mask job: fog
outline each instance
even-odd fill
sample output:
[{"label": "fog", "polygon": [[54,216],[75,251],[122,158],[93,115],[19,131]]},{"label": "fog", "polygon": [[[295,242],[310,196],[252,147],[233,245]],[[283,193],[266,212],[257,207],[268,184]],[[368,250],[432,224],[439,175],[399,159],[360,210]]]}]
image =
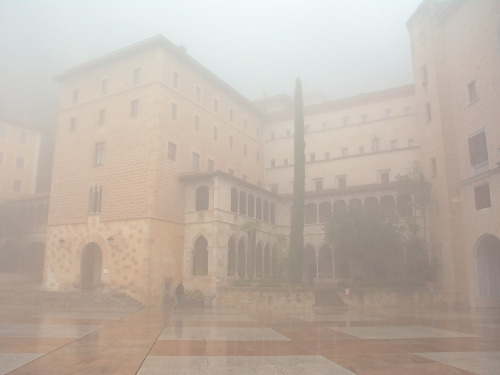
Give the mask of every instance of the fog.
[{"label": "fog", "polygon": [[295,77],[301,76],[306,96],[334,99],[411,83],[412,75],[409,40],[405,23],[418,6],[421,0],[287,0],[251,1],[154,0],[144,1],[122,0],[95,1],[83,0],[2,0],[0,4],[0,35],[1,57],[0,62],[1,100],[0,111],[41,123],[44,118],[54,118],[57,100],[57,86],[52,77],[70,67],[161,33],[174,43],[185,46],[190,55],[251,100],[282,93],[292,94]]}]

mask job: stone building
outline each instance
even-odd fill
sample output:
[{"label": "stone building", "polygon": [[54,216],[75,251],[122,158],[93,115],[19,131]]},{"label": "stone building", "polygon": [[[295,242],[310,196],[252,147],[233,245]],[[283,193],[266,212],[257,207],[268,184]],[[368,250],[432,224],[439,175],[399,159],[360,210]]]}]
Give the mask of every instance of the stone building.
[{"label": "stone building", "polygon": [[[44,284],[52,289],[101,287],[126,292],[143,302],[155,305],[168,297],[178,280],[183,279],[187,289],[201,289],[206,295],[216,294],[218,286],[237,278],[265,278],[282,273],[282,259],[289,231],[293,170],[293,103],[285,95],[250,102],[188,55],[184,49],[159,36],[72,68],[57,77],[62,86],[46,241]],[[446,302],[474,306],[490,306],[500,301],[500,221],[493,216],[497,199],[499,134],[495,126],[500,78],[500,4],[494,0],[482,1],[423,2],[409,21],[416,84],[305,107],[306,155],[305,269],[310,278],[334,279],[340,270],[324,237],[324,223],[332,213],[351,209],[378,210],[388,216],[407,217],[405,197],[399,194],[395,178],[419,161],[433,186],[432,204],[428,208],[428,256],[439,263],[436,287]]]},{"label": "stone building", "polygon": [[0,229],[0,275],[6,273],[15,273],[20,280],[41,281],[43,272],[43,267],[45,235],[45,227],[47,216],[48,194],[39,194],[36,190],[36,186],[40,155],[41,137],[40,130],[28,123],[21,121],[4,118],[0,118],[0,219],[3,224]]}]

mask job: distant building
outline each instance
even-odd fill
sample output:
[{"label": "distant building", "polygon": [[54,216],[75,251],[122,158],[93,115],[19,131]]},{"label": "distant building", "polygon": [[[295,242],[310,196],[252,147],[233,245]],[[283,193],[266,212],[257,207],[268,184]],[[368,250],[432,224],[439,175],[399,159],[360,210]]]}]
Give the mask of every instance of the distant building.
[{"label": "distant building", "polygon": [[[70,69],[58,77],[62,90],[46,236],[44,284],[51,289],[101,288],[125,292],[147,304],[159,304],[169,293],[180,278],[188,289],[199,289],[208,295],[215,295],[219,286],[236,279],[268,278],[282,274],[289,230],[293,172],[293,100],[282,95],[251,102],[161,35]],[[354,210],[375,210],[387,216],[403,219],[410,214],[408,196],[401,195],[396,178],[419,161],[432,185],[432,199],[424,216],[428,258],[436,267],[435,286],[443,303],[458,305],[489,306],[500,304],[500,221],[494,214],[498,200],[500,135],[498,130],[500,75],[500,2],[490,1],[424,1],[408,22],[413,54],[415,84],[305,107],[306,157],[305,272],[308,277],[331,280],[342,278],[346,266],[335,262],[331,245],[325,241],[324,224],[332,214]]]},{"label": "distant building", "polygon": [[4,118],[0,118],[0,200],[13,198],[17,198],[21,196],[35,193],[40,149],[41,134],[38,129],[25,123]]}]

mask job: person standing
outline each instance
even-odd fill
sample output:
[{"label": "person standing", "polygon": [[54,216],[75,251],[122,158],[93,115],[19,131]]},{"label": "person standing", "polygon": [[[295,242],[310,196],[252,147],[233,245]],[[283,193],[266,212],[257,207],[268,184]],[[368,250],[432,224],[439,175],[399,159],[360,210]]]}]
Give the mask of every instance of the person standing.
[{"label": "person standing", "polygon": [[176,300],[176,308],[179,307],[179,308],[181,307],[183,303],[184,291],[183,281],[180,281],[175,290]]}]

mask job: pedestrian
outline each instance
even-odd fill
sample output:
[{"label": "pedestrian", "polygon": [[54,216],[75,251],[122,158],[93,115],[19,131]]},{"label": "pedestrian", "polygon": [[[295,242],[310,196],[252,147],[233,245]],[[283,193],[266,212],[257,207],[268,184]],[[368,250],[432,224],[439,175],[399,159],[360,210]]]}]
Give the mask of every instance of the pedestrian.
[{"label": "pedestrian", "polygon": [[184,294],[184,290],[183,281],[180,281],[175,290],[176,300],[176,308],[179,307],[179,308],[182,307]]}]

